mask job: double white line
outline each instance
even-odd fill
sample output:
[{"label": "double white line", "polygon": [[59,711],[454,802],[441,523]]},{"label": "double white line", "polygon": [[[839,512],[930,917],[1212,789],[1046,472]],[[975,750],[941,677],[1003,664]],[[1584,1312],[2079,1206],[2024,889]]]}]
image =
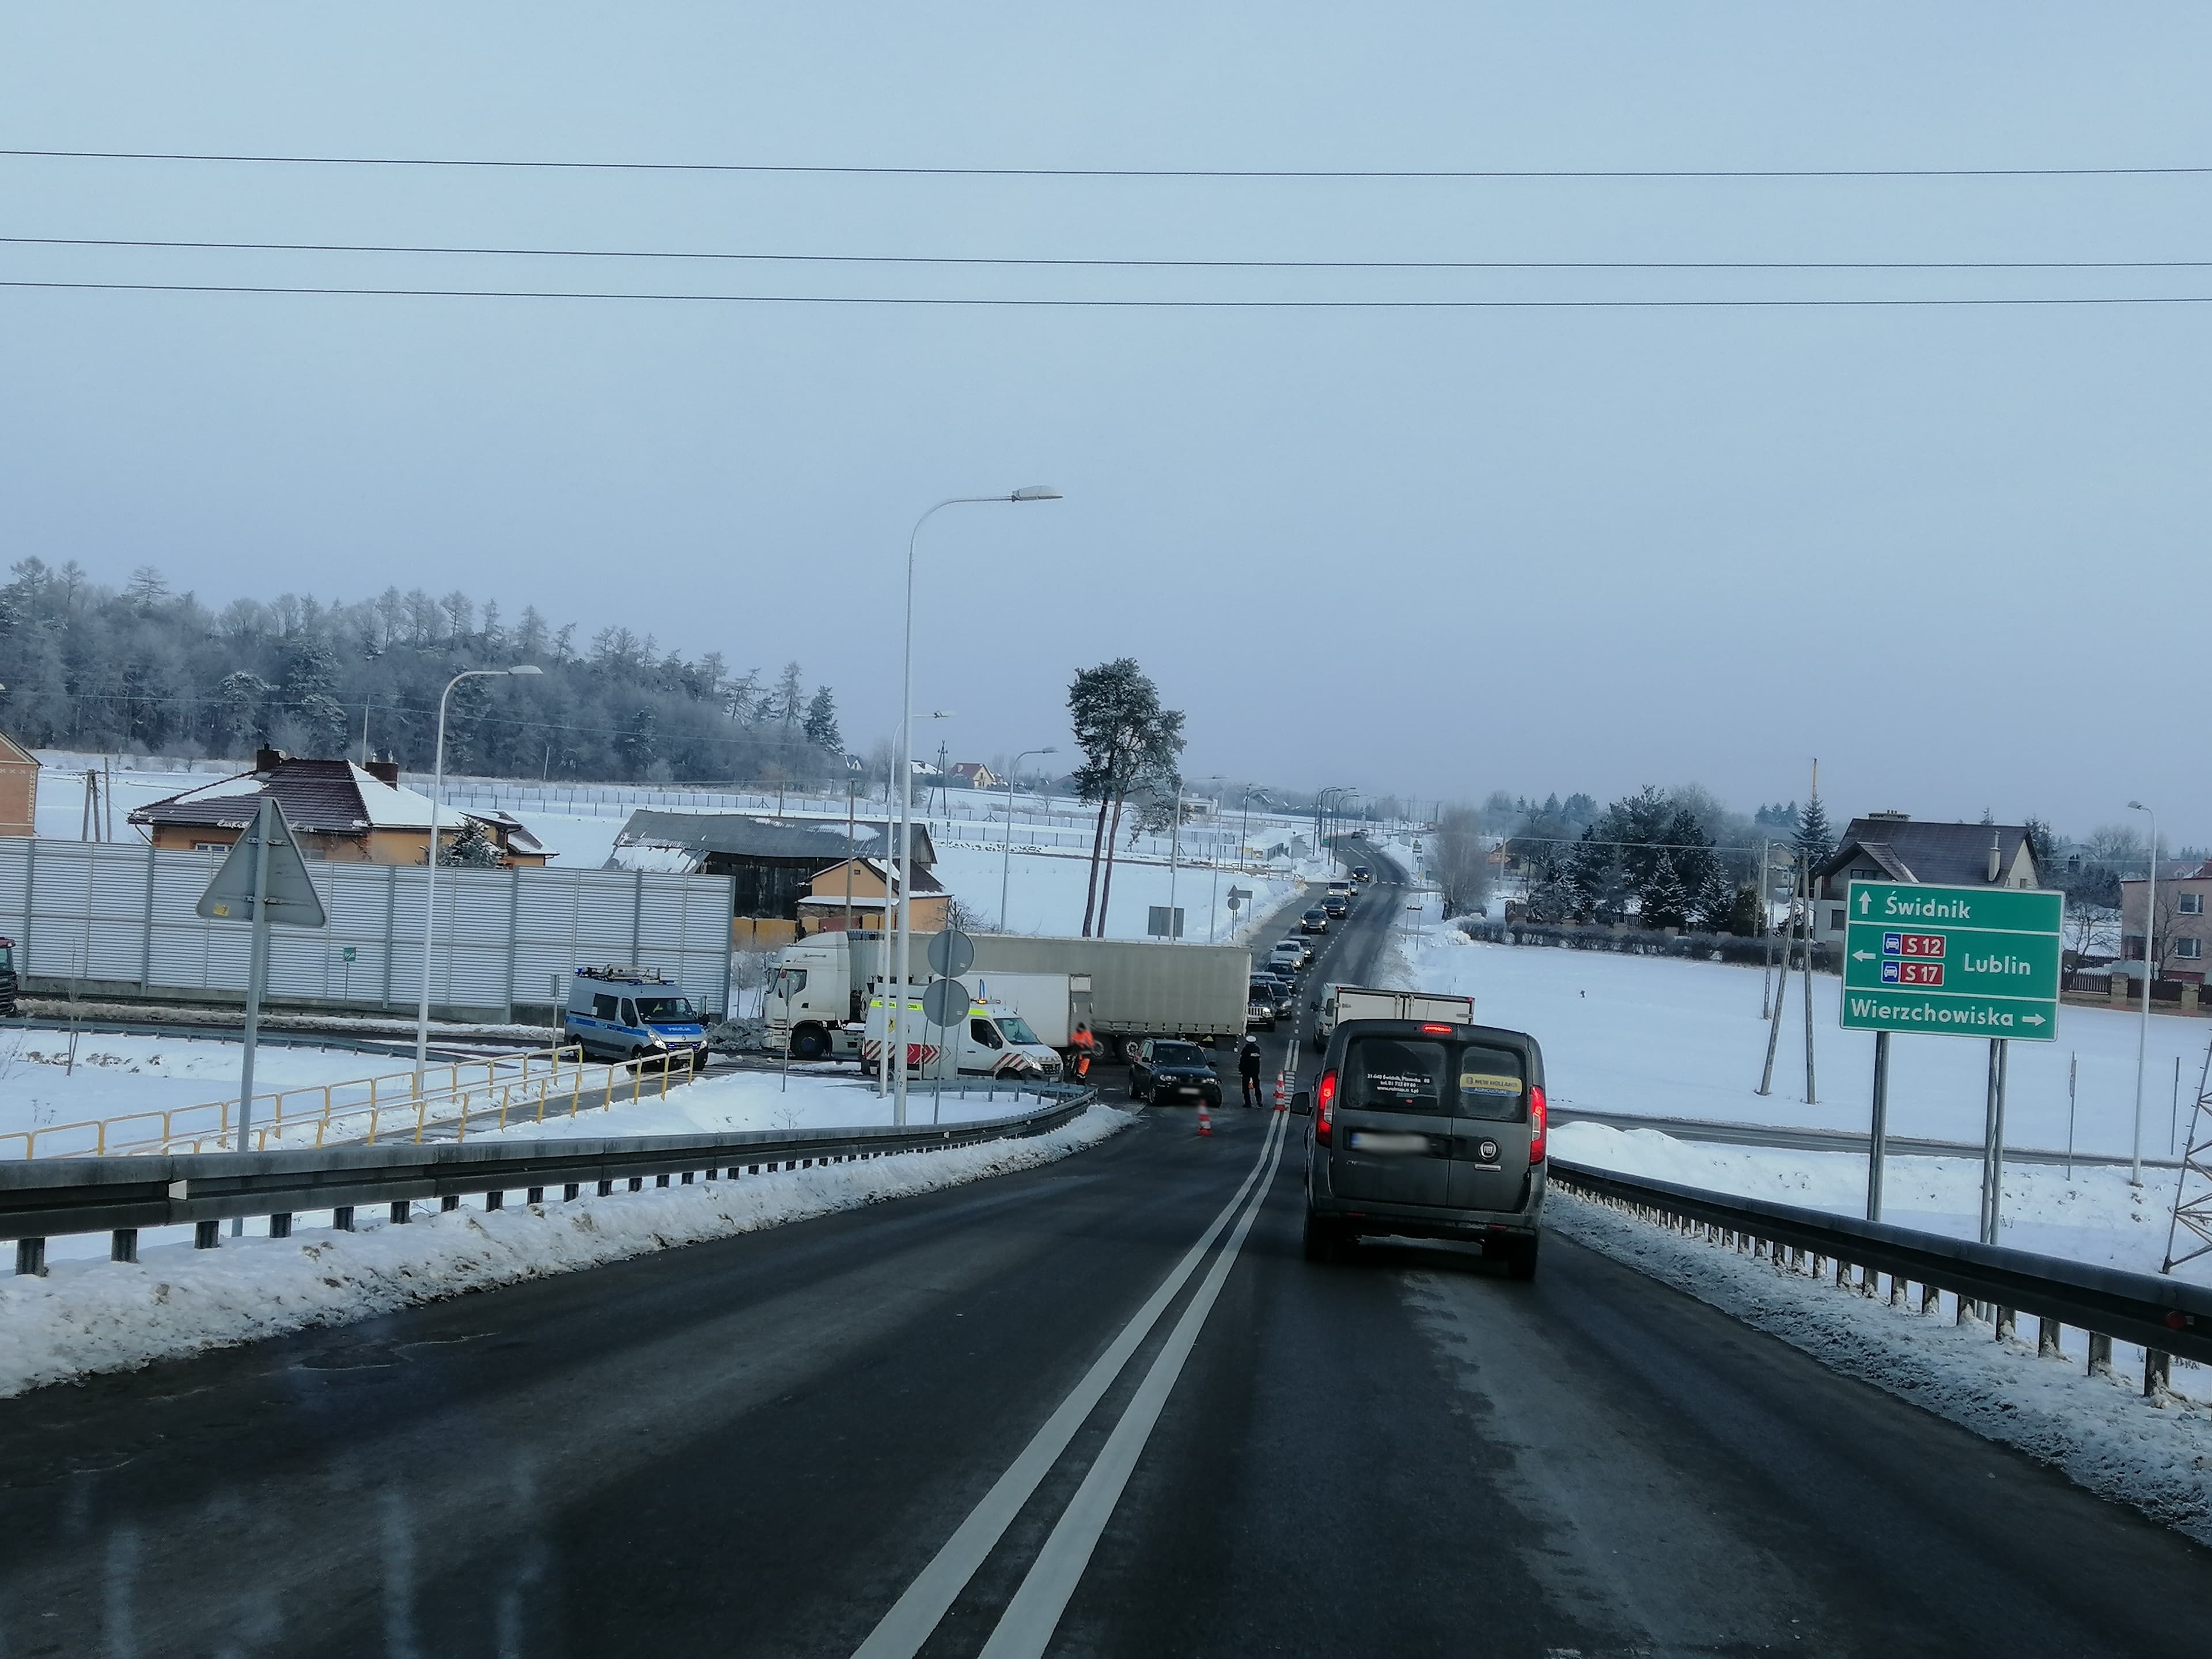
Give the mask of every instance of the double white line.
[{"label": "double white line", "polygon": [[1234,1227],[981,1650],[984,1659],[1030,1659],[1043,1653],[1247,1237],[1272,1182],[1287,1134],[1288,1115],[1273,1112],[1256,1162],[1237,1191],[855,1652],[854,1659],[913,1659],[1191,1276],[1225,1227]]}]

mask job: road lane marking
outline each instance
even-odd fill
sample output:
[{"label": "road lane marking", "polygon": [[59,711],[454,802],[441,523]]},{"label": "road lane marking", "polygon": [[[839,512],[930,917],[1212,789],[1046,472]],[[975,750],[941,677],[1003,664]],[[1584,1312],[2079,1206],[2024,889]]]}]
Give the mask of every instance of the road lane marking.
[{"label": "road lane marking", "polygon": [[981,1650],[981,1659],[1041,1659],[1160,1416],[1272,1185],[1287,1133],[1274,1137],[1264,1177],[1122,1415]]},{"label": "road lane marking", "polygon": [[854,1659],[913,1659],[1104,1395],[1247,1199],[1265,1170],[1272,1176],[1271,1154],[1279,1153],[1281,1116],[1271,1113],[1269,1127],[1255,1164],[1236,1192],[1189,1250],[1141,1307],[856,1650]]}]

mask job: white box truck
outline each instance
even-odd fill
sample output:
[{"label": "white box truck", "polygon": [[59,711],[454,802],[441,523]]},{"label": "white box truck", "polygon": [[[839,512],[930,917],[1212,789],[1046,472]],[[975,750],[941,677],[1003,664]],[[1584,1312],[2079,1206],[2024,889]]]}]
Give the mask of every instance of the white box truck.
[{"label": "white box truck", "polygon": [[1474,999],[1470,996],[1374,988],[1333,983],[1326,985],[1315,1005],[1318,1011],[1311,1044],[1316,1051],[1326,1049],[1330,1036],[1339,1022],[1358,1019],[1418,1020],[1455,1024],[1474,1024]]},{"label": "white box truck", "polygon": [[[1212,1043],[1243,1033],[1252,963],[1244,946],[978,933],[971,936],[976,955],[964,978],[973,993],[983,985],[1014,1006],[1066,1056],[1075,1023],[1086,1018],[1080,999],[1087,979],[1089,1028],[1107,1054],[1119,1054],[1150,1036],[1183,1036]],[[823,933],[786,947],[779,953],[763,1003],[769,1046],[781,1051],[787,1039],[794,1059],[860,1055],[866,1004],[889,960],[890,947],[878,931]],[[917,986],[927,981],[927,935],[914,936],[908,974]],[[1065,981],[1066,1017],[1048,1014],[1051,994],[1041,982],[1053,977]],[[1033,1012],[1028,999],[1042,998]]]}]

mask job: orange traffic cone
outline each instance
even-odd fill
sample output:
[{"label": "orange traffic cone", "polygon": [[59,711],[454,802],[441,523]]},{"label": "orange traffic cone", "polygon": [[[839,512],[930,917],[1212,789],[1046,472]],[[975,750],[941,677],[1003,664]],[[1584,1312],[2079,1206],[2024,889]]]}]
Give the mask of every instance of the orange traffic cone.
[{"label": "orange traffic cone", "polygon": [[1201,1102],[1198,1112],[1198,1134],[1201,1136],[1209,1136],[1212,1133],[1210,1115],[1205,1104]]},{"label": "orange traffic cone", "polygon": [[1286,1072],[1279,1072],[1274,1093],[1274,1109],[1278,1111],[1288,1111],[1289,1075]]}]

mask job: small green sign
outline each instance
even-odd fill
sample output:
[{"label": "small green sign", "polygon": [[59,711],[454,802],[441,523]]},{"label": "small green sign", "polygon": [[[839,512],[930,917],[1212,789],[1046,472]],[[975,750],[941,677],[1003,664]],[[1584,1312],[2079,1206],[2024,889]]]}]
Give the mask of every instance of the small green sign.
[{"label": "small green sign", "polygon": [[356,947],[351,945],[342,947],[342,959],[344,963],[350,963],[356,960]]},{"label": "small green sign", "polygon": [[1841,1015],[1843,1028],[2042,1041],[2055,1040],[2062,968],[2063,895],[2051,891],[1854,881],[1848,889]]}]

